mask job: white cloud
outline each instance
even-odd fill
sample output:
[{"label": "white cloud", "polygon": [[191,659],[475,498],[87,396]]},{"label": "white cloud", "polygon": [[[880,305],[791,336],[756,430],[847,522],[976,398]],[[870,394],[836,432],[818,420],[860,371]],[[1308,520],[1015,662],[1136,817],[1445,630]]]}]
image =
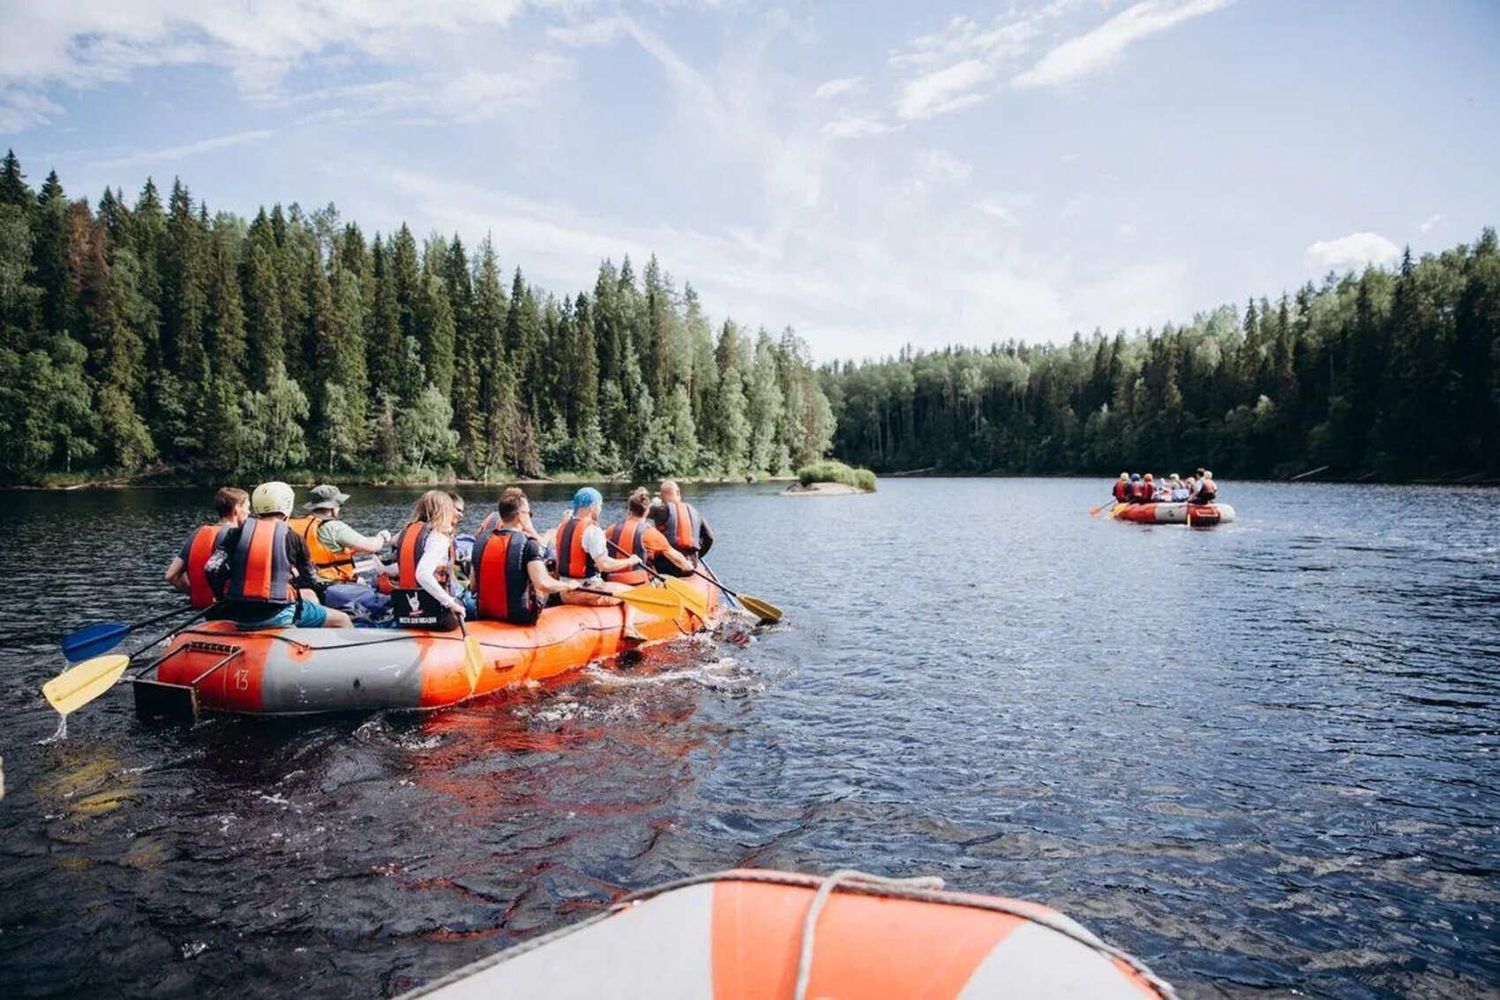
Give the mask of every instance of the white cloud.
[{"label": "white cloud", "polygon": [[899,131],[901,126],[874,117],[852,116],[834,120],[822,126],[822,134],[831,138],[860,138]]},{"label": "white cloud", "polygon": [[910,79],[902,88],[896,103],[896,114],[903,120],[920,120],[957,110],[981,100],[983,96],[974,90],[994,78],[993,68],[974,58]]},{"label": "white cloud", "polygon": [[136,166],[160,162],[174,162],[204,153],[261,142],[275,134],[273,130],[250,130],[151,151],[142,151],[118,157],[104,159],[93,162],[91,166],[97,169],[113,169],[130,166]]},{"label": "white cloud", "polygon": [[1400,248],[1390,240],[1378,234],[1370,232],[1357,232],[1335,239],[1315,242],[1308,246],[1304,253],[1304,263],[1308,270],[1317,274],[1359,268],[1369,264],[1388,264],[1396,260],[1401,254]]},{"label": "white cloud", "polygon": [[1189,19],[1207,14],[1225,7],[1231,0],[1141,0],[1099,26],[1052,49],[1033,66],[1015,77],[1012,83],[1021,88],[1058,86],[1091,74],[1115,62],[1131,43],[1168,29]]},{"label": "white cloud", "polygon": [[935,181],[964,181],[972,174],[973,164],[947,151],[939,149],[931,149],[922,154],[919,161],[920,175],[925,179]]},{"label": "white cloud", "polygon": [[1017,228],[1022,224],[1012,208],[1002,200],[990,198],[973,203],[973,208],[987,216],[996,220],[1006,227]]},{"label": "white cloud", "polygon": [[847,77],[827,80],[818,86],[814,92],[814,98],[821,100],[825,100],[844,95],[856,93],[862,88],[862,80],[858,77]]},{"label": "white cloud", "polygon": [[197,64],[217,66],[230,72],[245,95],[257,99],[276,98],[286,74],[316,55],[340,49],[379,59],[416,59],[424,32],[452,35],[507,24],[523,5],[523,0],[491,0],[482,4],[460,0],[318,0],[297,4],[280,2],[183,4],[172,0],[116,0],[110,3],[62,2],[0,4],[0,129],[13,130],[40,123],[60,113],[58,105],[37,95],[56,86],[82,91],[126,79],[135,71],[162,66]]},{"label": "white cloud", "polygon": [[1446,218],[1442,213],[1431,215],[1420,224],[1419,228],[1421,233],[1425,235],[1429,233],[1441,223]]}]

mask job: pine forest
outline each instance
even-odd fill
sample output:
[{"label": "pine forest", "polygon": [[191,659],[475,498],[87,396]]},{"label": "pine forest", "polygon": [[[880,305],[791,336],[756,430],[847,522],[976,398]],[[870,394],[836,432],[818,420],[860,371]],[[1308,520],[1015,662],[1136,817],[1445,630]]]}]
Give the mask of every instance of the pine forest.
[{"label": "pine forest", "polygon": [[55,172],[33,191],[13,153],[0,168],[0,482],[8,485],[159,476],[203,482],[268,475],[497,479],[548,474],[778,476],[829,454],[882,471],[1105,474],[1209,465],[1225,478],[1286,477],[1313,470],[1344,479],[1474,479],[1500,476],[1500,247],[1491,228],[1472,245],[1306,285],[1294,294],[1221,307],[1178,327],[1074,337],[1066,346],[1015,343],[902,352],[897,358],[814,366],[808,346],[788,328],[778,336],[711,320],[691,285],[678,287],[653,256],[637,276],[629,259],[601,263],[593,288],[560,296],[528,284],[520,268],[505,277],[490,237],[468,249],[457,236],[417,239],[407,226],[371,238],[333,209],[263,208],[252,220],[210,211],[178,181],[164,197],[149,180],[130,205],[121,191],[107,189],[95,204],[66,195]]}]

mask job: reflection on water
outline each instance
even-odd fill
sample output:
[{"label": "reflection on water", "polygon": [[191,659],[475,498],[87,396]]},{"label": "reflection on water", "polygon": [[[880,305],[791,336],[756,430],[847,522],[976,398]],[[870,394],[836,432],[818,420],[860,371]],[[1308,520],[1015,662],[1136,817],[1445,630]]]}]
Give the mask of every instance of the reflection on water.
[{"label": "reflection on water", "polygon": [[[784,625],[686,641],[625,666],[593,666],[576,680],[432,715],[385,713],[287,723],[212,717],[188,732],[140,726],[122,688],[77,713],[68,739],[40,746],[56,723],[37,691],[61,666],[55,636],[91,620],[140,618],[173,602],[158,586],[160,567],[209,498],[150,492],[12,496],[0,540],[18,558],[0,584],[0,734],[9,790],[0,807],[0,979],[9,995],[392,994],[657,881],[735,865],[942,875],[952,886],[1044,900],[1074,915],[1196,996],[1294,989],[1333,996],[1482,995],[1500,986],[1500,770],[1500,494],[1493,490],[1227,485],[1242,520],[1214,531],[1114,523],[1086,516],[1109,484],[1059,480],[890,481],[874,497],[780,499],[771,488],[716,488],[697,495],[723,540],[712,561],[729,583],[787,608]],[[347,515],[361,528],[395,527],[414,492],[358,490]],[[543,492],[539,520],[555,520],[564,494]]]}]

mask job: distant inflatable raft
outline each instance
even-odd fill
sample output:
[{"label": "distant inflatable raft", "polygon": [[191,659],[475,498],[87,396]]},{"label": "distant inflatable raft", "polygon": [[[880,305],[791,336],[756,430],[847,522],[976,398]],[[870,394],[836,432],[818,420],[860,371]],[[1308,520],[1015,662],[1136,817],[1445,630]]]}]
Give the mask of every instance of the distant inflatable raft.
[{"label": "distant inflatable raft", "polygon": [[1234,521],[1237,517],[1234,508],[1226,503],[1191,505],[1185,502],[1163,502],[1138,504],[1115,504],[1110,515],[1117,519],[1136,523],[1185,524],[1196,527],[1206,527]]},{"label": "distant inflatable raft", "polygon": [[620,900],[606,913],[471,964],[406,996],[458,1000],[504,997],[593,1000],[606,997],[663,1000],[751,1000],[813,998],[1069,998],[1172,998],[1175,993],[1142,963],[1105,944],[1074,921],[1044,906],[1002,898],[758,870],[736,870],[684,880]]},{"label": "distant inflatable raft", "polygon": [[[535,625],[526,627],[481,620],[468,624],[469,634],[480,642],[482,669],[471,683],[461,633],[387,629],[323,629],[291,628],[242,631],[231,622],[208,622],[177,633],[160,661],[154,678],[135,681],[136,706],[141,715],[196,716],[199,710],[273,716],[342,711],[439,708],[529,682],[549,680],[625,651],[620,608],[563,606],[545,609]],[[637,614],[637,626],[650,643],[675,639],[704,629],[708,622],[685,608],[674,618],[643,611]],[[717,589],[696,576],[686,580],[703,595],[712,618]]]}]

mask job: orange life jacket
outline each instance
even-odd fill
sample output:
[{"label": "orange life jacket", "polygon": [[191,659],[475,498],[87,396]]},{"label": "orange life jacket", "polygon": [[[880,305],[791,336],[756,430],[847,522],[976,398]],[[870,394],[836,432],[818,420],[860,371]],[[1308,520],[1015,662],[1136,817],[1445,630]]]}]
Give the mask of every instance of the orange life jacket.
[{"label": "orange life jacket", "polygon": [[285,522],[269,518],[252,518],[241,527],[238,541],[229,559],[229,577],[224,596],[230,600],[286,604],[299,599],[292,579],[293,569],[287,553],[287,540],[290,530]]},{"label": "orange life jacket", "polygon": [[[398,574],[396,589],[405,590],[420,590],[416,577],[416,571],[432,529],[425,522],[412,522],[405,526],[396,539]],[[434,575],[439,583],[446,586],[448,582],[449,567],[454,557],[453,547],[450,543],[448,564],[438,568]]]},{"label": "orange life jacket", "polygon": [[475,545],[473,557],[474,575],[473,580],[478,617],[520,625],[534,624],[542,608],[542,604],[531,584],[524,555],[529,538],[517,529],[503,527],[481,536]]},{"label": "orange life jacket", "polygon": [[[412,522],[405,526],[396,539],[398,575],[392,594],[395,620],[398,627],[442,631],[450,631],[457,626],[453,613],[417,583],[417,568],[432,530],[426,522]],[[446,590],[449,578],[449,569],[454,559],[454,546],[450,543],[446,565],[438,567],[434,574],[438,583]]]},{"label": "orange life jacket", "polygon": [[663,501],[667,511],[667,519],[663,531],[668,542],[680,552],[692,556],[698,552],[702,521],[699,512],[690,504],[682,501],[670,502]]},{"label": "orange life jacket", "polygon": [[337,554],[322,542],[318,534],[318,528],[329,519],[310,514],[287,521],[289,528],[302,538],[309,554],[310,561],[321,580],[333,582],[351,582],[356,579],[354,555],[350,553]]},{"label": "orange life jacket", "polygon": [[188,554],[185,567],[189,588],[190,606],[195,609],[206,609],[216,602],[216,594],[206,576],[205,565],[221,539],[232,526],[219,524],[201,526],[195,529],[188,544]]},{"label": "orange life jacket", "polygon": [[649,577],[644,567],[647,559],[644,536],[648,527],[644,517],[630,516],[621,524],[615,524],[606,530],[605,535],[612,547],[611,554],[623,558],[632,555],[639,557],[642,565],[606,574],[606,580],[636,586],[646,583]]},{"label": "orange life jacket", "polygon": [[570,518],[558,528],[556,539],[557,559],[557,576],[566,579],[588,579],[598,574],[598,570],[592,557],[584,550],[582,542],[586,525],[577,518]]}]

